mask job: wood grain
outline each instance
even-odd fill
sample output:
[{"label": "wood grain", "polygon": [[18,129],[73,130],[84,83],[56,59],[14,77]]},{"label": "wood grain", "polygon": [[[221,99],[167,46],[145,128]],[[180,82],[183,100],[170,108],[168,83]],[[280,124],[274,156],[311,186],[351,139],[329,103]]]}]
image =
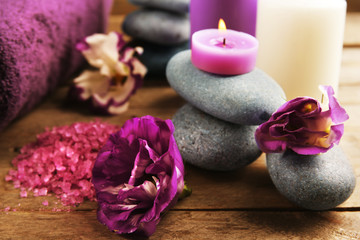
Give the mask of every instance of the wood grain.
[{"label": "wood grain", "polygon": [[[182,200],[170,211],[165,215],[156,232],[150,239],[300,239],[360,239],[360,95],[360,35],[358,30],[360,26],[360,13],[348,13],[347,18],[347,27],[345,33],[345,47],[343,53],[339,92],[339,101],[346,109],[351,118],[345,123],[345,132],[341,145],[350,160],[355,172],[358,183],[353,194],[345,203],[330,211],[316,212],[306,211],[295,206],[277,192],[267,172],[263,155],[252,164],[242,169],[226,173],[207,171],[186,164],[186,182],[193,190],[191,197]],[[128,119],[135,116],[152,115],[165,119],[170,118],[185,102],[175,91],[168,86],[165,79],[146,79],[144,86],[131,98],[130,109],[120,116],[100,117],[93,114],[81,105],[70,102],[65,102],[68,86],[65,85],[59,88],[31,113],[17,120],[0,134],[0,239],[139,239],[131,236],[117,236],[96,220],[97,203],[87,201],[76,208],[62,207],[54,196],[20,198],[18,189],[14,189],[13,184],[5,182],[4,178],[11,167],[11,161],[18,153],[20,147],[35,140],[37,134],[42,132],[44,128],[69,124],[78,121],[90,121],[97,118],[116,124],[121,125]],[[110,18],[110,30],[119,26],[124,16],[117,15]],[[72,212],[53,212],[53,208]],[[41,205],[44,200],[49,200],[49,206]],[[10,206],[10,212],[3,211]],[[120,0],[117,4],[124,3]]]},{"label": "wood grain", "polygon": [[114,0],[111,15],[127,14],[138,9],[138,7],[132,4],[127,0]]},{"label": "wood grain", "polygon": [[356,0],[347,0],[347,10],[350,12],[359,12],[360,10],[360,1]]},{"label": "wood grain", "polygon": [[[360,45],[360,13],[358,12],[348,12],[346,16],[346,21],[344,39],[344,46],[349,47],[359,47]],[[359,0],[359,4],[360,6],[360,2]]]},{"label": "wood grain", "polygon": [[[194,239],[198,240],[209,239],[281,239],[360,239],[360,214],[356,212],[313,212],[259,211],[171,211],[164,216],[155,233],[150,239],[168,240],[173,239]],[[146,239],[127,236],[119,236],[109,231],[97,221],[95,211],[60,213],[42,212],[16,212],[0,213],[0,221],[5,224],[0,224],[0,238],[16,240],[29,239],[50,239],[54,240],[91,239],[103,240],[108,239]]]}]

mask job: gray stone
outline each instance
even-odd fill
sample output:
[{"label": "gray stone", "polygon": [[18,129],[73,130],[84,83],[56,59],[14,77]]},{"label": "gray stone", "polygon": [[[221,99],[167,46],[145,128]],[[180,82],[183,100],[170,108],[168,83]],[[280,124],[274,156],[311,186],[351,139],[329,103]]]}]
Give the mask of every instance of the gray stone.
[{"label": "gray stone", "polygon": [[188,162],[199,167],[211,170],[225,171],[238,169],[249,164],[257,159],[261,155],[261,151],[259,150],[255,141],[254,134],[257,126],[244,126],[223,121],[202,112],[189,104],[186,104],[174,115],[173,120],[175,131],[174,135],[178,146],[184,161]]},{"label": "gray stone", "polygon": [[333,208],[344,202],[350,196],[354,189],[356,181],[353,170],[348,160],[342,150],[339,146],[335,146],[327,152],[323,154],[306,156],[307,155],[299,155],[291,151],[283,153],[274,153],[266,155],[267,167],[272,180],[278,191],[292,202],[304,208],[314,210],[324,210]]},{"label": "gray stone", "polygon": [[189,6],[190,0],[129,0],[129,2],[135,5],[139,5],[139,6],[156,8],[166,10],[173,11],[181,13],[187,13],[189,10]]},{"label": "gray stone", "polygon": [[187,42],[174,46],[165,46],[151,43],[146,41],[136,40],[132,40],[130,43],[131,46],[139,46],[143,47],[144,51],[142,55],[138,56],[138,59],[148,68],[147,76],[159,76],[164,77],[166,68],[168,62],[171,58],[173,56],[177,53],[181,51],[185,50],[189,48],[189,43]]},{"label": "gray stone", "polygon": [[246,125],[258,125],[268,120],[273,112],[275,112],[285,101],[285,95],[281,87],[271,78],[258,68],[248,73],[241,75],[229,76],[225,76],[208,73],[200,70],[193,66],[191,62],[191,50],[177,53],[169,62],[167,66],[166,74],[169,84],[174,88],[176,92],[193,105],[205,112],[220,119],[234,123]]},{"label": "gray stone", "polygon": [[148,41],[159,44],[168,45],[177,45],[184,42],[188,41],[190,34],[190,26],[189,17],[185,15],[178,14],[166,12],[159,10],[142,9],[133,12],[127,15],[123,23],[122,27],[124,32],[132,37]]}]

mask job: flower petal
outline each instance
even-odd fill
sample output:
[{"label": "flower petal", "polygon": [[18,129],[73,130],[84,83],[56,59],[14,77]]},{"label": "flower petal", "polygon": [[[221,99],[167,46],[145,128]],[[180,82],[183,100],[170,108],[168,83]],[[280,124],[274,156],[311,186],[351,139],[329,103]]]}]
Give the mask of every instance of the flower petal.
[{"label": "flower petal", "polygon": [[149,154],[146,149],[147,144],[146,140],[141,139],[139,140],[140,144],[140,147],[139,152],[136,157],[135,159],[134,166],[131,172],[131,176],[128,182],[128,184],[133,185],[138,185],[137,180],[141,179],[145,174],[145,169],[153,162],[150,157]]},{"label": "flower petal", "polygon": [[329,137],[329,141],[336,144],[339,144],[341,138],[344,132],[344,124],[337,124],[339,125],[335,125],[331,126],[330,136]]},{"label": "flower petal", "polygon": [[99,204],[98,219],[110,229],[120,233],[140,232],[147,235],[152,234],[155,230],[156,225],[159,221],[162,213],[175,204],[179,195],[182,191],[184,187],[184,168],[180,153],[176,145],[175,139],[173,135],[174,127],[170,120],[165,121],[151,116],[131,119],[127,121],[119,132],[111,135],[109,140],[100,152],[93,170],[93,181],[97,194]]},{"label": "flower petal", "polygon": [[299,154],[308,155],[322,153],[333,147],[333,144],[338,144],[343,132],[343,126],[342,122],[348,119],[348,116],[343,108],[339,104],[334,95],[333,89],[329,86],[322,86],[322,89],[327,92],[329,99],[329,110],[323,112],[319,102],[312,98],[304,97],[299,97],[289,101],[284,104],[271,116],[269,120],[258,127],[255,133],[255,138],[258,145],[261,150],[267,153],[282,152],[289,148]]},{"label": "flower petal", "polygon": [[327,93],[328,98],[329,102],[329,110],[331,113],[331,118],[333,123],[336,124],[342,123],[349,119],[349,117],[344,108],[341,107],[338,101],[335,97],[334,94],[335,94],[333,88],[330,86],[325,86],[321,85],[320,88],[323,92]]},{"label": "flower petal", "polygon": [[86,100],[90,99],[94,110],[100,113],[111,114],[120,114],[126,111],[129,105],[128,100],[142,84],[143,78],[147,72],[146,68],[138,59],[134,58],[134,54],[142,52],[142,48],[138,47],[134,49],[126,46],[121,34],[112,32],[107,35],[103,34],[95,34],[87,37],[82,41],[77,44],[77,47],[82,53],[90,65],[98,69],[98,71],[86,71],[75,80],[75,84],[80,91],[73,91],[71,95],[81,95],[81,100]]},{"label": "flower petal", "polygon": [[92,71],[86,70],[78,77],[74,79],[74,84],[75,82],[76,87],[80,88],[83,90],[80,95],[83,100],[85,100],[89,99],[92,95],[97,94],[102,95],[106,93],[108,91],[110,83],[110,79],[106,77],[101,75],[98,71]]},{"label": "flower petal", "polygon": [[112,66],[115,66],[119,58],[119,54],[117,50],[119,39],[119,35],[111,31],[108,35],[100,34],[95,34],[87,37],[85,40],[89,47],[88,49],[82,51],[82,53],[89,63],[91,65],[95,67],[100,68],[100,72],[108,77],[112,77]]}]

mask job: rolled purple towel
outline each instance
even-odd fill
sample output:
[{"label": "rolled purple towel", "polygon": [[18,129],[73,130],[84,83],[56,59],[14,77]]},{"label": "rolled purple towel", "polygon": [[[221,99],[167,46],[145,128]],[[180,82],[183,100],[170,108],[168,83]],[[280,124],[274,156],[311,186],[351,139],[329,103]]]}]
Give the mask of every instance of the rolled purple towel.
[{"label": "rolled purple towel", "polygon": [[76,51],[75,46],[76,42],[87,36],[97,32],[104,32],[113,0],[0,0],[0,131],[16,118],[28,112],[62,81],[68,79],[85,62],[80,53]]}]

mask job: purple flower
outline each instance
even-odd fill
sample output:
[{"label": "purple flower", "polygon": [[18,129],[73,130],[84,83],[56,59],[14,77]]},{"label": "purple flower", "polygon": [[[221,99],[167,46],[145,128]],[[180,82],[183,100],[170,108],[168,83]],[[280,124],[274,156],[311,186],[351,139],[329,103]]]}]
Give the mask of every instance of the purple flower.
[{"label": "purple flower", "polygon": [[323,111],[318,101],[312,98],[306,97],[299,97],[287,102],[283,105],[273,114],[269,120],[258,127],[255,133],[255,138],[260,149],[264,152],[269,153],[282,152],[289,148],[299,154],[306,155],[310,155],[322,153],[332,148],[334,144],[338,144],[344,132],[344,126],[343,122],[349,118],[345,110],[339,104],[337,100],[334,96],[334,92],[332,86],[321,86],[321,90],[327,93],[329,104],[328,111]]},{"label": "purple flower", "polygon": [[120,114],[127,110],[129,97],[134,94],[139,87],[141,87],[143,78],[147,70],[139,60],[133,57],[135,53],[141,54],[143,50],[139,47],[133,48],[127,47],[125,42],[120,34],[112,32],[107,35],[103,34],[95,34],[87,37],[82,41],[77,44],[77,48],[84,56],[90,65],[97,70],[86,70],[78,77],[74,81],[77,91],[72,91],[79,96],[79,100],[89,101],[96,111],[109,114]]},{"label": "purple flower", "polygon": [[112,230],[120,234],[125,233],[139,232],[149,236],[154,233],[156,226],[160,220],[160,214],[175,204],[184,187],[184,168],[181,156],[173,136],[174,128],[171,120],[163,120],[149,116],[134,118],[127,121],[121,130],[111,135],[108,141],[99,153],[93,169],[93,177],[92,181],[95,187],[99,207],[98,212],[98,220]]}]

